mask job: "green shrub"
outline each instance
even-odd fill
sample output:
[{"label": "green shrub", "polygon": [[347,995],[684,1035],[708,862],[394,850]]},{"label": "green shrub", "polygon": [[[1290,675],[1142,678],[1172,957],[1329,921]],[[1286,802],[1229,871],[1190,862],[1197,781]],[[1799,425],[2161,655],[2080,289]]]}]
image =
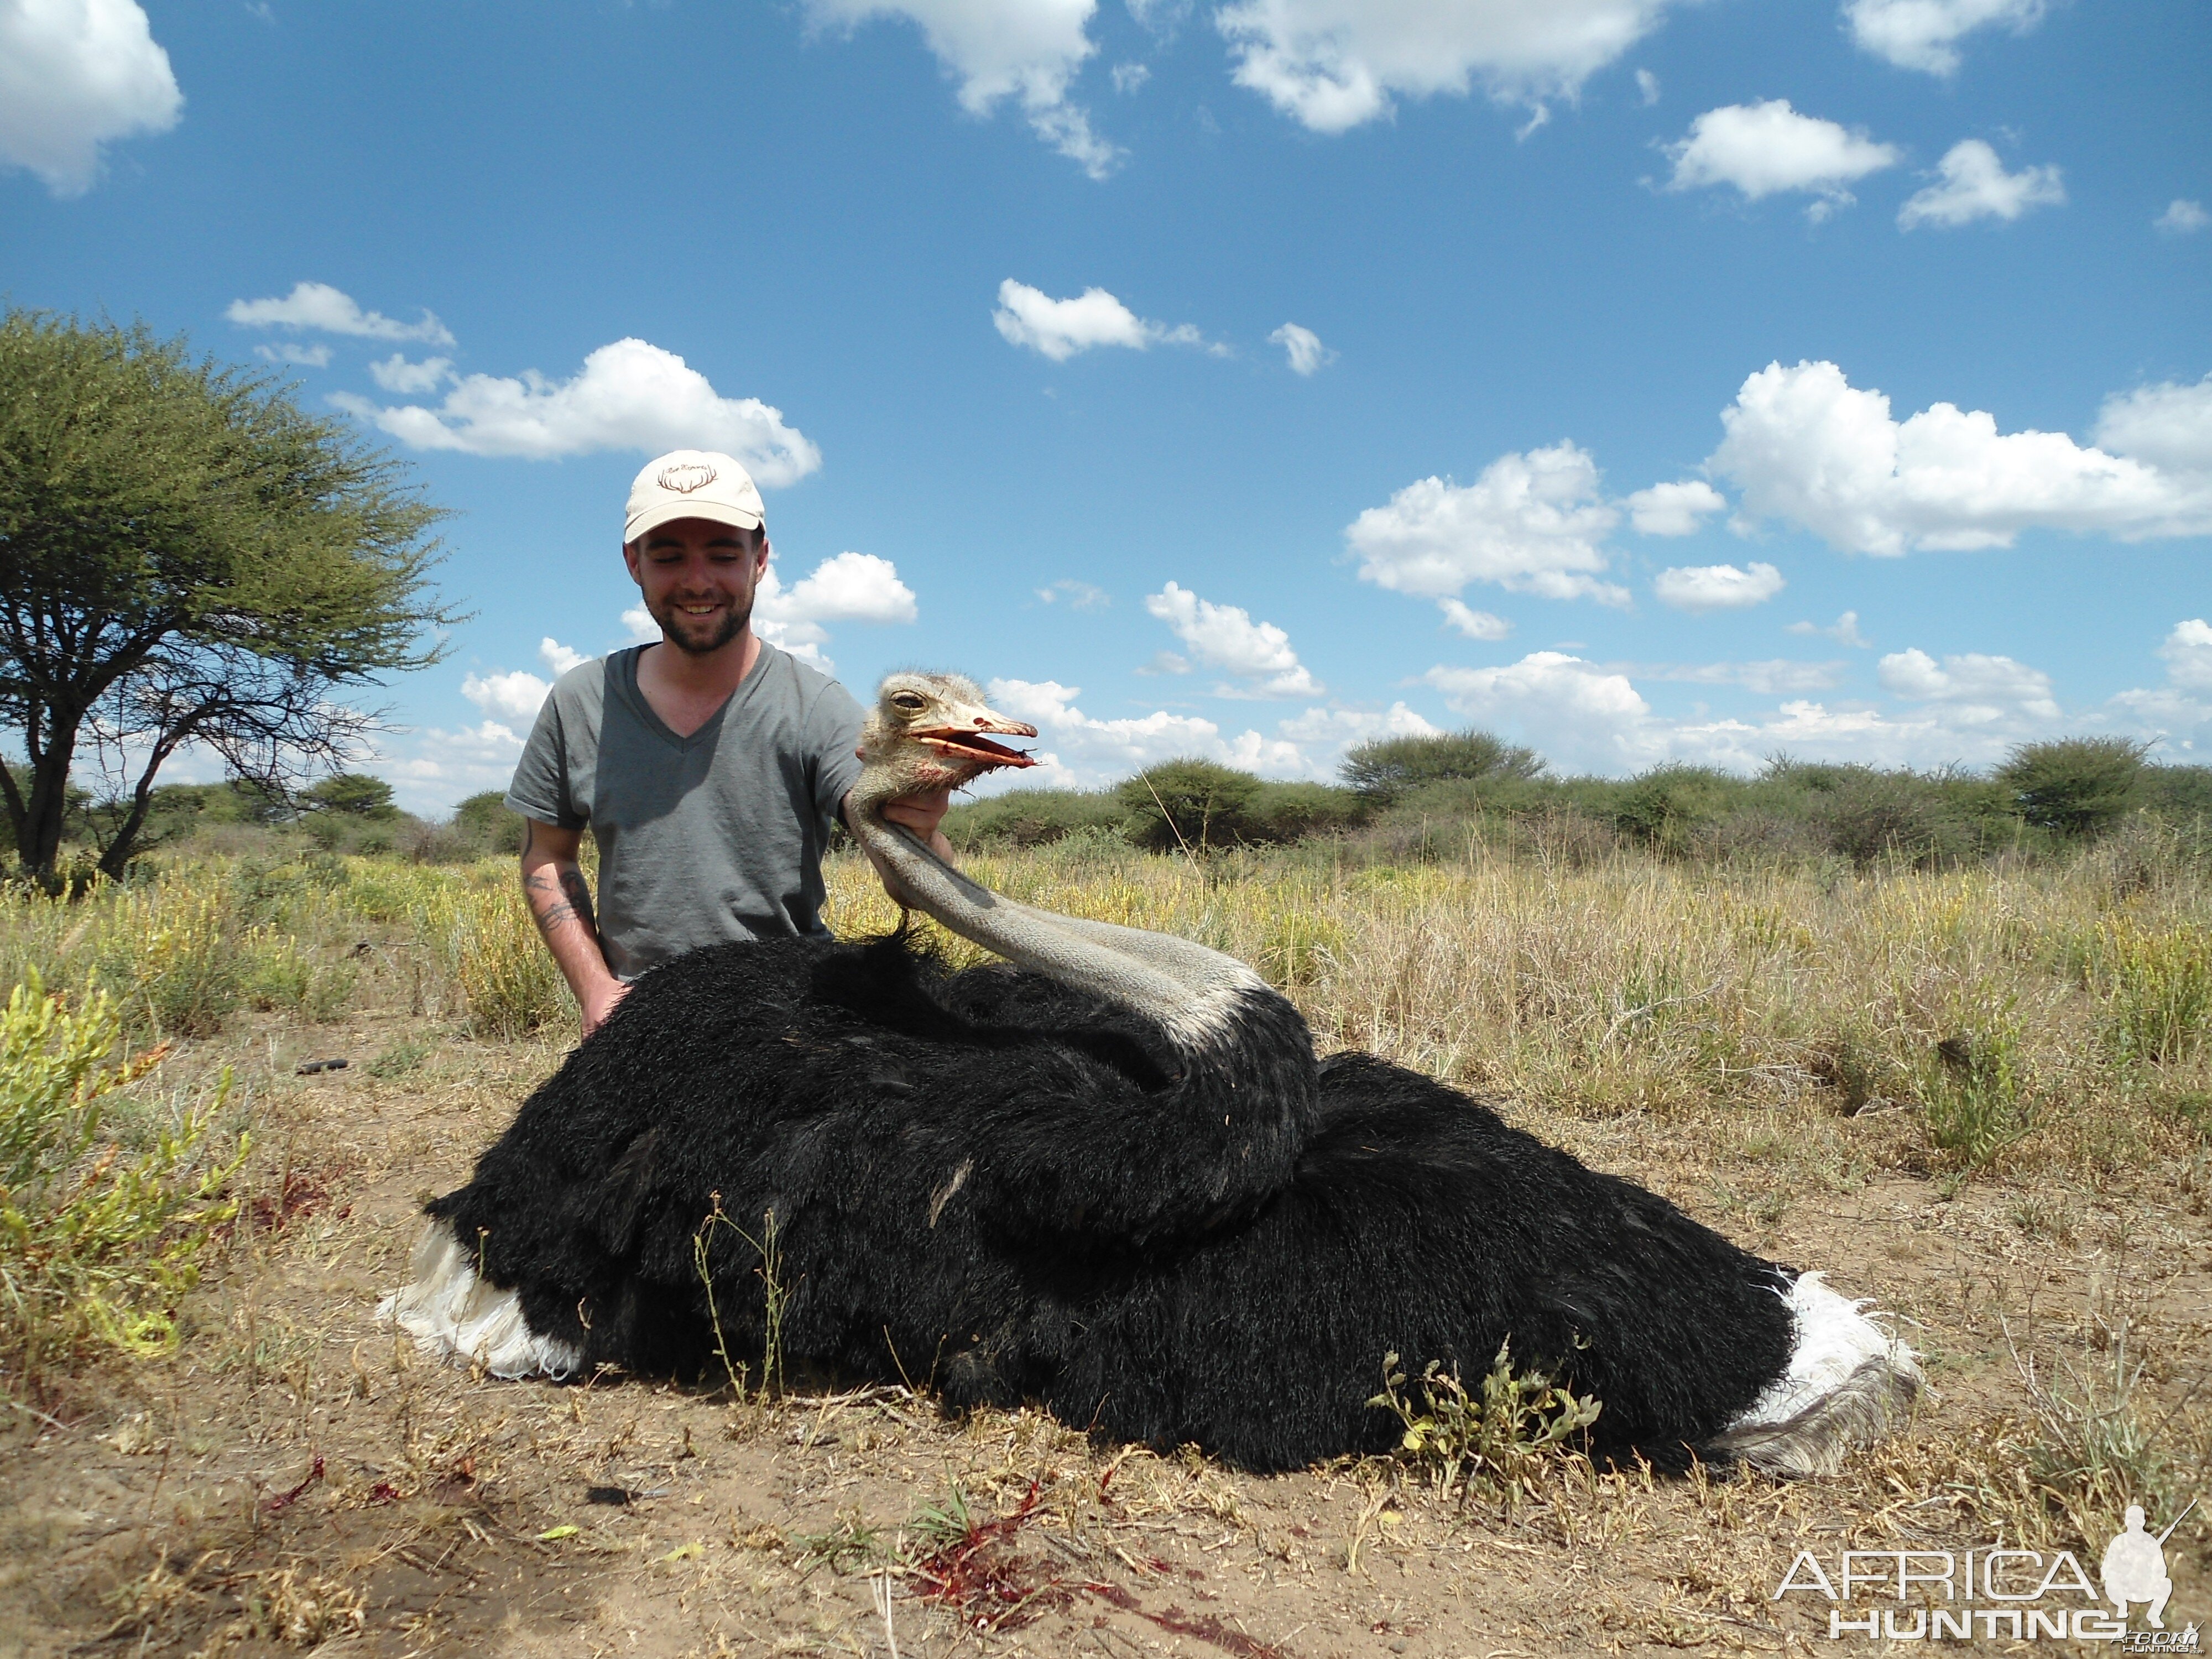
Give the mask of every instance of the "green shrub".
[{"label": "green shrub", "polygon": [[92,991],[75,1011],[33,975],[15,989],[0,1019],[0,1348],[16,1379],[36,1382],[48,1367],[103,1344],[139,1355],[163,1352],[173,1342],[175,1304],[194,1285],[209,1236],[236,1210],[222,1194],[249,1150],[244,1134],[227,1153],[216,1146],[212,1127],[230,1089],[228,1069],[204,1104],[184,1109],[134,1147],[108,1134],[104,1101],[160,1061],[159,1048],[127,1066],[102,1069],[120,1034],[118,1012],[103,993]]},{"label": "green shrub", "polygon": [[942,826],[948,841],[960,849],[999,844],[1024,848],[1050,844],[1083,832],[1119,832],[1128,813],[1115,793],[1027,788],[958,804],[948,812]]},{"label": "green shrub", "polygon": [[1509,1499],[1534,1495],[1546,1462],[1563,1454],[1601,1413],[1601,1401],[1576,1395],[1540,1371],[1515,1372],[1507,1343],[1502,1343],[1477,1392],[1470,1394],[1457,1375],[1430,1361],[1417,1385],[1421,1397],[1418,1407],[1401,1390],[1407,1380],[1394,1352],[1384,1356],[1385,1389],[1367,1402],[1370,1409],[1388,1409],[1402,1422],[1399,1456],[1425,1473],[1439,1495],[1474,1492]]},{"label": "green shrub", "polygon": [[1460,732],[1371,739],[1351,749],[1340,766],[1340,773],[1349,787],[1364,796],[1387,804],[1422,786],[1443,781],[1529,780],[1543,775],[1547,764],[1534,750],[1508,744],[1492,734],[1475,729]]},{"label": "green shrub", "polygon": [[1694,832],[1717,821],[1739,781],[1710,768],[1670,763],[1651,769],[1631,780],[1616,798],[1613,817],[1617,828],[1638,842],[1663,852],[1678,854],[1689,849]]},{"label": "green shrub", "polygon": [[520,854],[525,827],[522,817],[506,807],[502,792],[487,791],[466,798],[455,807],[450,828],[479,849],[473,856]]},{"label": "green shrub", "polygon": [[1310,836],[1334,834],[1356,826],[1365,818],[1369,805],[1352,791],[1313,781],[1263,782],[1245,812],[1244,838],[1256,842],[1288,843]]},{"label": "green shrub", "polygon": [[2011,794],[2020,815],[2030,824],[2069,836],[2091,836],[2110,826],[2141,802],[2145,793],[2145,743],[2116,737],[2067,738],[2016,747],[1995,777]]},{"label": "green shrub", "polygon": [[2203,926],[2186,924],[2150,932],[2128,920],[2109,923],[2100,932],[2094,954],[2093,984],[2102,998],[2106,1015],[2108,1045],[2118,1059],[2161,1064],[2187,1060],[2200,1051],[2212,1026],[2212,937]]},{"label": "green shrub", "polygon": [[2033,1127],[2021,1072],[2020,1033],[2008,1023],[1994,1022],[1978,1032],[1944,1039],[1923,1070],[1922,1093],[1930,1142],[1937,1148],[1952,1153],[1967,1167],[1982,1167]]},{"label": "green shrub", "polygon": [[1183,850],[1195,854],[1236,845],[1250,838],[1251,812],[1264,787],[1258,776],[1200,758],[1180,758],[1156,765],[1121,783],[1115,795],[1127,813],[1128,838],[1153,851]]}]

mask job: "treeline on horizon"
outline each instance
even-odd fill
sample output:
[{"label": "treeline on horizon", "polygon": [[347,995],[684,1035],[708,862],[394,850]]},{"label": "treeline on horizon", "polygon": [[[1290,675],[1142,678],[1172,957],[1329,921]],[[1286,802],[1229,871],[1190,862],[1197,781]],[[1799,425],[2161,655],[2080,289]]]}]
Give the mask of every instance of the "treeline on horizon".
[{"label": "treeline on horizon", "polygon": [[2130,823],[2148,820],[2199,835],[2212,810],[2212,767],[2152,764],[2143,744],[2115,736],[2073,738],[2021,745],[1988,774],[1954,766],[1926,772],[1773,757],[1755,776],[1671,762],[1626,779],[1558,775],[1537,751],[1473,731],[1373,740],[1347,752],[1336,784],[1272,781],[1201,758],[1169,760],[1099,791],[1020,789],[955,805],[944,827],[957,849],[1039,846],[1077,837],[1117,840],[1155,852],[1203,854],[1235,848],[1328,842],[1348,855],[1390,863],[1466,857],[1476,843],[1494,852],[1528,849],[1579,860],[1631,848],[1692,860],[1835,859],[1863,869],[1885,861],[1930,868],[2012,853],[2031,854],[2078,846]]},{"label": "treeline on horizon", "polygon": [[[2154,823],[2199,837],[2212,821],[2212,767],[2151,763],[2143,744],[2115,737],[2073,738],[2020,746],[1988,774],[1954,766],[1927,772],[1775,757],[1754,776],[1674,763],[1624,779],[1556,775],[1538,752],[1479,731],[1372,740],[1347,752],[1336,784],[1276,781],[1194,757],[1167,760],[1101,790],[1019,789],[954,805],[944,828],[958,850],[1007,850],[1073,841],[1202,857],[1237,849],[1304,846],[1368,862],[1417,862],[1524,851],[1580,861],[1631,848],[1696,861],[1838,860],[1863,869],[1884,862],[1929,869],[2010,854],[2033,856],[2082,845],[2129,823]],[[246,781],[162,785],[153,791],[141,851],[191,842],[206,850],[252,852],[275,840],[305,839],[324,851],[446,864],[517,852],[522,825],[494,790],[468,797],[444,820],[424,819],[399,810],[386,781],[344,773],[287,796]],[[96,852],[119,807],[71,789],[68,841]]]}]

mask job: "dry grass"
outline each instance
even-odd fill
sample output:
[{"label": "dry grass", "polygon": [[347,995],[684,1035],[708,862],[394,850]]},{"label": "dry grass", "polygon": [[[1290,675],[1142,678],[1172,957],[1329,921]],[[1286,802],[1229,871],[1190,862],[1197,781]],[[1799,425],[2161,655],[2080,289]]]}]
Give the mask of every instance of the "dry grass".
[{"label": "dry grass", "polygon": [[[1030,902],[1199,937],[1258,963],[1304,1006],[1323,1045],[1369,1048],[1479,1089],[1545,1138],[1656,1188],[1753,1249],[1814,1267],[1894,1311],[1928,1356],[1936,1397],[1914,1426],[1826,1482],[1657,1479],[1555,1455],[1522,1470],[1516,1501],[1437,1492],[1425,1469],[1373,1462],[1256,1480],[1202,1460],[1099,1446],[1032,1412],[949,1419],[902,1389],[737,1397],[627,1381],[566,1389],[499,1383],[423,1362],[368,1321],[374,1295],[401,1273],[419,1198],[453,1184],[559,1055],[574,1014],[526,972],[532,943],[505,860],[455,872],[356,860],[173,867],[151,889],[64,907],[13,897],[0,919],[0,965],[108,985],[144,1045],[173,1037],[167,1058],[119,1092],[143,1103],[201,1098],[228,1066],[233,1121],[255,1135],[225,1229],[161,1358],[92,1367],[36,1400],[17,1392],[0,1445],[2,1653],[109,1638],[97,1651],[466,1653],[937,1653],[1413,1655],[1817,1649],[1813,1616],[1767,1597],[1797,1548],[2099,1547],[2130,1498],[2165,1517],[2212,1486],[2212,1126],[2199,990],[2208,896],[2179,873],[2102,868],[1843,879],[1621,860],[1354,869],[1294,856],[1190,863],[1080,846],[970,862],[980,878]],[[2211,1614],[2212,1528],[2199,1510],[2169,1543],[2181,1615]],[[832,867],[833,923],[850,933],[896,920],[857,860]],[[2001,1133],[1941,1146],[1942,1113],[1978,1089]],[[215,987],[219,1030],[192,1036],[174,1014],[193,975]],[[253,996],[275,961],[343,998]],[[298,1076],[299,1060],[337,1056],[347,1070]]]}]

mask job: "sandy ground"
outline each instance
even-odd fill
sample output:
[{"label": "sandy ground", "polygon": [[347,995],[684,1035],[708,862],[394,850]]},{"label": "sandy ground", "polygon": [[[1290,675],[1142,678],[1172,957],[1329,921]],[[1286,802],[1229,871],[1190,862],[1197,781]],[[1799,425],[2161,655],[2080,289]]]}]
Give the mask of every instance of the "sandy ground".
[{"label": "sandy ground", "polygon": [[[2045,1380],[2141,1370],[2137,1410],[2197,1496],[2212,1391],[2212,1245],[2204,1158],[2094,1187],[2078,1179],[1978,1178],[1961,1187],[1911,1170],[1905,1114],[1844,1123],[1841,1169],[1790,1157],[1787,1124],[1755,1135],[1698,1121],[1523,1119],[1590,1161],[1649,1182],[1752,1249],[1808,1267],[1894,1313],[1928,1359],[1933,1394],[1912,1426],[1831,1480],[1667,1480],[1566,1462],[1517,1505],[1439,1498],[1414,1471],[1374,1462],[1255,1479],[1197,1458],[1091,1444],[1035,1413],[950,1419],[906,1390],[802,1389],[772,1404],[631,1378],[567,1388],[495,1382],[422,1358],[371,1319],[376,1295],[401,1278],[421,1199],[459,1182],[558,1050],[467,1043],[396,1018],[333,1031],[266,1027],[171,1065],[234,1058],[258,1093],[253,1201],[188,1307],[190,1332],[174,1359],[106,1370],[0,1431],[0,1654],[285,1652],[377,1655],[983,1654],[1480,1656],[1659,1651],[1856,1652],[1893,1644],[1829,1637],[1827,1601],[1771,1593],[1802,1550],[1835,1571],[1842,1551],[1983,1549],[2032,1502],[2019,1489],[2035,1432],[2024,1365]],[[2212,1624],[2212,1528],[2202,1507],[2168,1542],[2172,1626]],[[379,1079],[363,1064],[404,1039],[428,1037],[433,1052],[419,1068]],[[2059,1526],[2035,1543],[2075,1549],[2094,1577],[2102,1544]],[[2084,1651],[2084,1643],[2012,1642],[1998,1629],[1989,1650]],[[297,1079],[298,1059],[348,1054],[347,1071]]]}]

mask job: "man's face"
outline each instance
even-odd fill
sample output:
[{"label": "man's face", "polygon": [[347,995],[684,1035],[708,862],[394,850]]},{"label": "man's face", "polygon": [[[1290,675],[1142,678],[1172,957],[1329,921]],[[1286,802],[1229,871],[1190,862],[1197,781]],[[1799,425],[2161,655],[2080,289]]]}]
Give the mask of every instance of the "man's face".
[{"label": "man's face", "polygon": [[658,526],[623,549],[626,566],[641,589],[646,608],[669,642],[690,654],[709,653],[733,640],[750,621],[756,589],[770,555],[763,532],[743,531],[708,519],[682,519]]}]

